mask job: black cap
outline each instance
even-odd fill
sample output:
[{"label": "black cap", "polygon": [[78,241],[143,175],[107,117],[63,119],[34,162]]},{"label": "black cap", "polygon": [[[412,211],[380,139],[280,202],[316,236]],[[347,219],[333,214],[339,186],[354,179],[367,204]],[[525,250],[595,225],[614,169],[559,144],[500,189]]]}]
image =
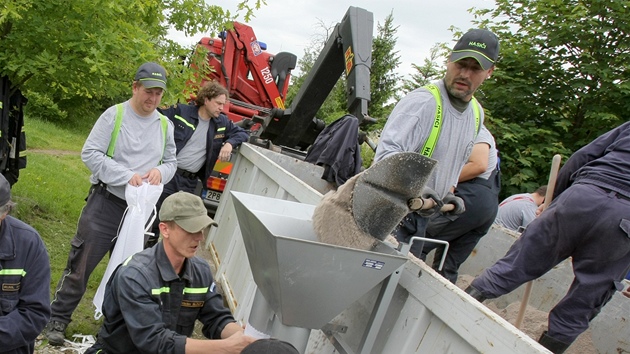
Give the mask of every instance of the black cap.
[{"label": "black cap", "polygon": [[450,59],[452,63],[462,59],[470,57],[476,59],[484,70],[488,70],[494,65],[499,53],[499,41],[497,36],[493,33],[484,29],[472,29],[461,37],[454,47]]},{"label": "black cap", "polygon": [[298,350],[294,346],[288,342],[272,338],[266,339],[260,339],[250,344],[244,348],[241,352],[241,354],[299,354]]},{"label": "black cap", "polygon": [[4,176],[4,175],[0,174],[0,206],[4,206],[5,205],[11,201],[11,188],[10,184]]},{"label": "black cap", "polygon": [[148,62],[140,66],[134,78],[134,81],[139,81],[144,87],[149,88],[153,88],[158,87],[166,90],[166,80],[167,78],[165,69],[160,65],[156,63],[152,62]]}]

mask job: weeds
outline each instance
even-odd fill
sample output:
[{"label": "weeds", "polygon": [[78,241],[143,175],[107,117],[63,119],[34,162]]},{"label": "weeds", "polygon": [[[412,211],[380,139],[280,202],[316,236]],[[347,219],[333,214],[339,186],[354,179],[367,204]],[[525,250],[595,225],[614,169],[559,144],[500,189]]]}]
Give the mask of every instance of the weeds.
[{"label": "weeds", "polygon": [[[59,128],[53,124],[37,120],[30,120],[26,118],[25,127],[27,142],[27,167],[21,170],[18,182],[12,188],[12,199],[18,204],[12,215],[34,227],[40,234],[48,250],[51,264],[51,296],[66,264],[71,240],[76,230],[76,224],[89,188],[89,171],[80,159],[80,151],[88,133],[79,133]],[[69,338],[74,334],[96,334],[100,323],[93,318],[94,310],[92,299],[106,267],[107,259],[104,259],[94,272],[88,285],[88,289],[73,316],[73,321],[68,328],[67,334]]]}]

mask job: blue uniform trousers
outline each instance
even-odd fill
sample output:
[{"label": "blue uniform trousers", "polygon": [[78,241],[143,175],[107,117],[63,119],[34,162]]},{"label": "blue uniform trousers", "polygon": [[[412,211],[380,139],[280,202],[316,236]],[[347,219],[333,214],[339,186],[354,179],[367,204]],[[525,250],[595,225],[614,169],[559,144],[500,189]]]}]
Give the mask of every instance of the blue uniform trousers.
[{"label": "blue uniform trousers", "polygon": [[558,197],[542,215],[530,223],[519,239],[514,243],[505,256],[484,272],[470,284],[488,298],[494,298],[512,291],[522,284],[541,276],[565,259],[571,257],[575,277],[565,297],[550,311],[548,335],[558,340],[568,343],[573,342],[577,336],[587,329],[590,322],[618,289],[621,281],[628,272],[630,263],[630,200],[615,192],[606,190],[592,184],[582,184],[578,182],[571,186]]},{"label": "blue uniform trousers", "polygon": [[466,209],[464,213],[459,215],[440,215],[430,221],[426,233],[427,237],[449,242],[449,247],[442,270],[438,270],[444,249],[441,244],[426,242],[422,251],[422,259],[425,259],[427,254],[436,248],[432,268],[454,284],[457,280],[459,267],[469,256],[480,239],[487,234],[495,219],[498,209],[498,196],[500,189],[500,180],[499,173],[495,170],[488,180],[477,178],[458,184],[455,194],[464,201]]},{"label": "blue uniform trousers", "polygon": [[195,194],[198,182],[198,178],[194,176],[185,176],[178,172],[177,172],[169,182],[164,185],[162,194],[160,196],[156,204],[156,211],[158,214],[155,218],[151,231],[153,232],[154,236],[145,241],[145,248],[151,247],[157,243],[159,236],[159,211],[164,200],[169,196],[180,191],[183,191]]}]

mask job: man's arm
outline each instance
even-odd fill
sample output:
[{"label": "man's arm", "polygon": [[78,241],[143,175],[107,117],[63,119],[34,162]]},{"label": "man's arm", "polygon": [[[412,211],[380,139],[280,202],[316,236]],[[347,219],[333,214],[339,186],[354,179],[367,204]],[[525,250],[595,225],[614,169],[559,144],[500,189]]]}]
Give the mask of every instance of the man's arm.
[{"label": "man's arm", "polygon": [[489,157],[490,145],[486,143],[478,143],[473,146],[472,151],[467,163],[463,167],[459,177],[458,182],[463,182],[477,177],[482,174],[487,170],[488,166]]},{"label": "man's arm", "polygon": [[522,219],[521,226],[525,227],[535,219],[537,215],[536,214],[537,207],[535,206],[530,207],[528,206],[529,207],[523,209],[521,212]]},{"label": "man's arm", "polygon": [[249,134],[242,128],[236,125],[230,120],[227,118],[224,119],[227,121],[226,126],[226,139],[223,144],[222,148],[220,150],[218,158],[222,161],[227,161],[230,159],[233,148],[237,147],[242,143],[248,140]]},{"label": "man's arm", "polygon": [[400,100],[390,115],[384,128],[381,134],[374,158],[375,163],[393,154],[401,152],[416,152],[420,150],[424,144],[428,136],[435,119],[435,112],[437,105],[434,97],[427,91],[413,91]]},{"label": "man's arm", "polygon": [[172,179],[177,169],[176,152],[176,146],[174,138],[174,126],[173,122],[169,120],[167,125],[166,144],[163,155],[162,164],[156,167],[159,171],[161,175],[161,183],[164,184],[168,183]]},{"label": "man's arm", "polygon": [[[204,354],[213,353],[240,354],[245,347],[256,340],[255,338],[244,335],[242,329],[240,331],[236,331],[231,335],[225,339],[213,340],[204,340],[187,338],[186,342],[185,351],[186,354]],[[234,323],[229,324],[241,328]]]},{"label": "man's arm", "polygon": [[227,119],[226,132],[226,138],[225,143],[230,143],[234,148],[238,147],[241,143],[245,142],[249,139],[249,135],[247,131],[240,127],[234,124],[231,120]]},{"label": "man's arm", "polygon": [[97,120],[83,146],[81,156],[83,162],[97,179],[111,185],[124,185],[133,177],[134,173],[107,156],[107,152],[114,127],[114,122],[116,114],[116,106],[107,109]]},{"label": "man's arm", "polygon": [[554,191],[554,199],[570,186],[573,182],[573,174],[586,164],[606,154],[609,147],[618,139],[622,136],[627,136],[630,126],[630,121],[619,126],[600,136],[574,153],[565,163],[558,173],[556,185]]}]

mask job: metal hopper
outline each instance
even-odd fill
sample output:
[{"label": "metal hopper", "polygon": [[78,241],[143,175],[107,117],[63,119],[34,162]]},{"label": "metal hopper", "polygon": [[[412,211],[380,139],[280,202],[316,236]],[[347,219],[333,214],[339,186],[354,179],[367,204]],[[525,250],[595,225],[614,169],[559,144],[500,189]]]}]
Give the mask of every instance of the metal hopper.
[{"label": "metal hopper", "polygon": [[375,250],[369,251],[331,245],[318,242],[310,220],[316,206],[232,191],[233,201],[253,276],[258,288],[272,309],[284,325],[312,329],[320,329],[345,309],[403,265],[407,259],[392,248],[379,242]]}]

